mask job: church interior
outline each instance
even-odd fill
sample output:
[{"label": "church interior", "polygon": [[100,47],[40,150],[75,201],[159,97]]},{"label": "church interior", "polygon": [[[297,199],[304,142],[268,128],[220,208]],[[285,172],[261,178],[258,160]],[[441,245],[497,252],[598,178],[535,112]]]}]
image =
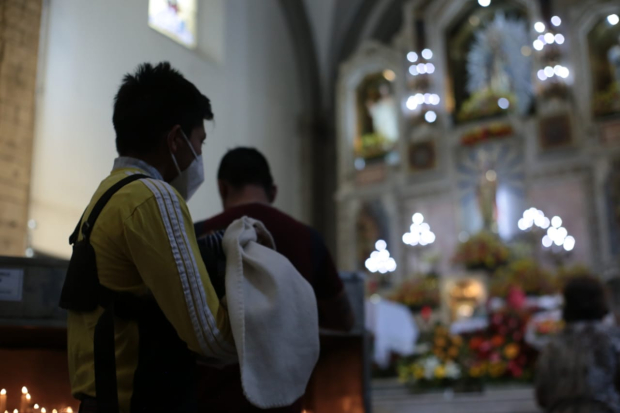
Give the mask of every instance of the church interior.
[{"label": "church interior", "polygon": [[222,211],[216,178],[219,161],[228,150],[241,146],[255,147],[267,156],[279,191],[274,206],[320,232],[333,256],[355,314],[355,327],[345,334],[321,330],[321,356],[304,397],[304,412],[398,413],[403,412],[542,412],[533,393],[537,356],[553,336],[561,332],[564,283],[575,277],[594,277],[603,282],[620,277],[620,3],[615,0],[117,0],[0,0],[0,253],[0,412],[77,413],[79,402],[71,397],[66,357],[66,312],[57,306],[71,251],[67,240],[99,182],[109,173],[115,156],[112,101],[122,76],[144,62],[170,61],[212,100],[215,119],[206,126],[208,140],[203,150],[205,183],[187,205],[195,222]]}]

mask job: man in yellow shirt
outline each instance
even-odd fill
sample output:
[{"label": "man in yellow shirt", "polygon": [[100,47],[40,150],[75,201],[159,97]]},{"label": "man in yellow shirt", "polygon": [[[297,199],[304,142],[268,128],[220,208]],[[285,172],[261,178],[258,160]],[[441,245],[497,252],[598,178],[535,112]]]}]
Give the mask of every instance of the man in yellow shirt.
[{"label": "man in yellow shirt", "polygon": [[227,313],[216,295],[200,255],[186,201],[193,195],[203,181],[202,146],[206,139],[203,121],[214,119],[209,99],[165,61],[157,65],[143,64],[132,74],[126,75],[115,99],[113,119],[119,156],[110,175],[100,184],[71,238],[74,249],[61,299],[61,307],[68,309],[68,352],[72,392],[81,402],[81,411],[105,413],[166,412],[191,412],[195,410],[194,389],[194,353],[222,362],[234,362],[236,355]]}]

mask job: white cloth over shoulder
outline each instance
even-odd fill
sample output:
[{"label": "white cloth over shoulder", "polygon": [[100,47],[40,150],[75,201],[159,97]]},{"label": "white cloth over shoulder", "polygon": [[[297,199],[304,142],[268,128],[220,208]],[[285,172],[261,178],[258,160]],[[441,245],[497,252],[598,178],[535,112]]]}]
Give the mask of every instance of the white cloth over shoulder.
[{"label": "white cloth over shoulder", "polygon": [[380,367],[385,368],[389,366],[391,354],[394,353],[403,356],[407,356],[413,354],[415,350],[415,346],[419,333],[416,323],[408,308],[400,304],[383,299],[374,303],[370,301],[366,301],[366,328],[374,334],[374,350],[373,359]]},{"label": "white cloth over shoulder", "polygon": [[226,256],[226,293],[230,322],[239,360],[244,394],[253,405],[264,409],[291,405],[305,393],[306,387],[319,356],[318,310],[313,288],[284,256],[271,249],[259,244],[257,233],[273,245],[272,237],[261,222],[245,217],[233,222],[226,231],[223,240],[223,245]]}]

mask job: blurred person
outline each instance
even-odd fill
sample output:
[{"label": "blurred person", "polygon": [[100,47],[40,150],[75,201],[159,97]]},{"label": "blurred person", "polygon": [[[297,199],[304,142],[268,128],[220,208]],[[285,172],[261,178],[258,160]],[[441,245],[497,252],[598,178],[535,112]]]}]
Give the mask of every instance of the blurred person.
[{"label": "blurred person", "polygon": [[619,361],[620,337],[615,327],[606,326],[603,321],[608,311],[603,285],[596,278],[580,277],[568,281],[563,292],[564,298],[563,318],[566,324],[565,329],[552,339],[540,355],[537,366],[535,382],[536,396],[539,404],[549,413],[609,413],[620,412],[619,373]]},{"label": "blurred person", "polygon": [[101,182],[70,240],[74,248],[61,298],[61,307],[68,309],[68,359],[72,393],[81,403],[80,412],[195,412],[197,405],[195,394],[195,353],[221,361],[237,360],[227,312],[217,297],[199,252],[191,217],[186,202],[203,182],[202,147],[207,139],[203,122],[214,119],[210,100],[168,63],[164,62],[154,66],[147,63],[139,66],[136,72],[125,76],[114,101],[113,120],[119,157],[115,160],[111,174]]},{"label": "blurred person", "polygon": [[606,286],[608,295],[609,307],[613,316],[616,325],[620,326],[620,277],[615,277],[610,279],[606,282]]},{"label": "blurred person", "polygon": [[[293,265],[313,287],[318,303],[320,327],[329,329],[347,331],[351,329],[354,321],[349,301],[331,256],[318,232],[271,206],[277,195],[277,190],[266,158],[257,149],[240,147],[229,151],[221,161],[218,173],[218,186],[224,209],[223,213],[195,225],[197,236],[203,239],[213,239],[214,235],[221,237],[222,231],[235,220],[246,216],[262,221],[273,237],[277,251],[289,259]],[[244,395],[238,366],[230,366],[223,369],[201,366],[199,370],[199,387],[200,411],[253,412],[265,411],[252,406]],[[302,412],[302,403],[299,399],[293,406],[267,410],[273,412]],[[222,279],[213,281],[220,295],[224,295]]]}]

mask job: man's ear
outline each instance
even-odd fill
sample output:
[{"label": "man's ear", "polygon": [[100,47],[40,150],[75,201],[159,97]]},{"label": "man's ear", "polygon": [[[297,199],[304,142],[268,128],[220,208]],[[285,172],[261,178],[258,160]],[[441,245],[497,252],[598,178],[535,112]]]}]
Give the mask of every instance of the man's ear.
[{"label": "man's ear", "polygon": [[277,196],[278,191],[278,187],[276,185],[272,185],[272,186],[269,192],[268,193],[269,202],[272,204],[274,203]]},{"label": "man's ear", "polygon": [[180,135],[181,137],[181,129],[180,125],[177,124],[171,128],[166,137],[166,143],[169,150],[174,154],[177,152],[179,146],[178,143],[178,139]]}]

